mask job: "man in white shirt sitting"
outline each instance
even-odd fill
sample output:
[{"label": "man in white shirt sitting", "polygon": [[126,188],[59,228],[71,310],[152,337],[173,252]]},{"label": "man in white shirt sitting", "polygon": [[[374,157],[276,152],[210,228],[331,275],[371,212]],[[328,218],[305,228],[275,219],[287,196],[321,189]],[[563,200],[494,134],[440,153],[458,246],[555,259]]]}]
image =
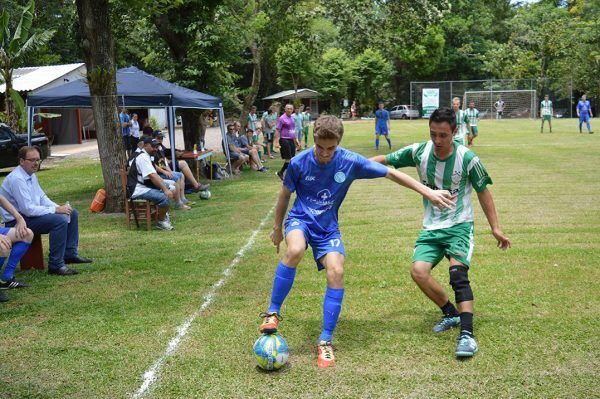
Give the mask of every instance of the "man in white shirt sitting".
[{"label": "man in white shirt sitting", "polygon": [[[1,187],[0,192],[17,210],[23,217],[28,227],[36,234],[49,234],[49,249],[48,273],[65,276],[77,274],[77,270],[68,267],[64,264],[77,263],[89,263],[93,261],[78,255],[78,212],[68,204],[59,205],[48,198],[40,186],[35,173],[39,168],[41,159],[39,150],[35,147],[22,147],[19,151],[19,166],[12,171],[5,179]],[[13,216],[3,208],[2,213],[6,227],[14,227],[17,223]]]},{"label": "man in white shirt sitting", "polygon": [[174,230],[167,215],[170,205],[170,201],[173,197],[173,193],[165,184],[163,180],[157,173],[156,169],[152,163],[151,157],[155,152],[160,142],[148,136],[144,136],[141,141],[143,145],[140,152],[135,155],[129,160],[129,170],[127,182],[127,198],[148,200],[158,206],[158,217],[157,228],[164,230]]}]

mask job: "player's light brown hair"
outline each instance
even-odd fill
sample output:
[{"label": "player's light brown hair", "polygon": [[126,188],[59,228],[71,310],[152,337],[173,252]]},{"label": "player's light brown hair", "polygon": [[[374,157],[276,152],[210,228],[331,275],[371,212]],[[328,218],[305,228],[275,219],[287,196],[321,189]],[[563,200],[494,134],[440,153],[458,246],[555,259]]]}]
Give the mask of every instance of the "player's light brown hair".
[{"label": "player's light brown hair", "polygon": [[341,141],[344,131],[342,121],[338,118],[332,115],[325,115],[318,118],[315,123],[314,128],[314,139],[336,139],[338,143]]}]

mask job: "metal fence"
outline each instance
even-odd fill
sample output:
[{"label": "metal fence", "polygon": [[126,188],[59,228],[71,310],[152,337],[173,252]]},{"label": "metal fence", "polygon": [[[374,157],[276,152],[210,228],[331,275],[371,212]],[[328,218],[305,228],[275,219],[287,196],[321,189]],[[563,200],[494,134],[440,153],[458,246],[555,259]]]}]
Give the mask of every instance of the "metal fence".
[{"label": "metal fence", "polygon": [[[528,112],[524,112],[527,106],[522,104],[506,115],[511,117],[535,117],[539,112],[539,102],[543,99],[545,94],[549,94],[549,98],[553,103],[554,117],[571,117],[575,115],[574,106],[578,101],[573,97],[572,82],[562,82],[549,79],[498,80],[494,79],[487,80],[441,81],[415,81],[410,83],[410,103],[413,108],[418,110],[423,115],[422,95],[423,89],[439,89],[439,106],[451,106],[452,98],[459,97],[462,101],[466,92],[480,92],[484,91],[502,93],[523,90],[534,90],[536,94],[534,104]],[[463,109],[469,104],[462,104]]]}]

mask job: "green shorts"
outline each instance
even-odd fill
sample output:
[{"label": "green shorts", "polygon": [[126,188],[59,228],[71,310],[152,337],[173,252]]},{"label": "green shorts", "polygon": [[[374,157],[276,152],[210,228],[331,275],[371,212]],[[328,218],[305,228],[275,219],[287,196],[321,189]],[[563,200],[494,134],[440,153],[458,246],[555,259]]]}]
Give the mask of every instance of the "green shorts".
[{"label": "green shorts", "polygon": [[550,115],[543,115],[543,121],[551,121],[552,116]]},{"label": "green shorts", "polygon": [[471,126],[471,131],[473,136],[478,136],[478,131],[477,126]]},{"label": "green shorts", "polygon": [[416,241],[412,260],[429,262],[435,267],[444,257],[452,257],[457,260],[465,266],[469,267],[474,247],[474,226],[473,222],[465,222],[448,228],[435,230],[422,230],[419,235]]}]

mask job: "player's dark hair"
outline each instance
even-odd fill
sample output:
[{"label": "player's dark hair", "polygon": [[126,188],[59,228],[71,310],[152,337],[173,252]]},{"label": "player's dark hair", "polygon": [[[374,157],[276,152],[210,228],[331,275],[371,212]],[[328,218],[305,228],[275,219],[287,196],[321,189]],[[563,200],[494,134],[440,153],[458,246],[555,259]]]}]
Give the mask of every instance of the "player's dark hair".
[{"label": "player's dark hair", "polygon": [[336,139],[338,143],[341,141],[343,134],[344,130],[342,122],[340,119],[332,115],[325,115],[318,118],[315,123],[314,128],[314,139]]},{"label": "player's dark hair", "polygon": [[429,122],[430,126],[432,122],[441,123],[445,122],[449,123],[452,132],[454,132],[456,128],[457,123],[456,122],[456,116],[454,111],[452,108],[442,107],[432,111],[434,112],[430,115]]}]

